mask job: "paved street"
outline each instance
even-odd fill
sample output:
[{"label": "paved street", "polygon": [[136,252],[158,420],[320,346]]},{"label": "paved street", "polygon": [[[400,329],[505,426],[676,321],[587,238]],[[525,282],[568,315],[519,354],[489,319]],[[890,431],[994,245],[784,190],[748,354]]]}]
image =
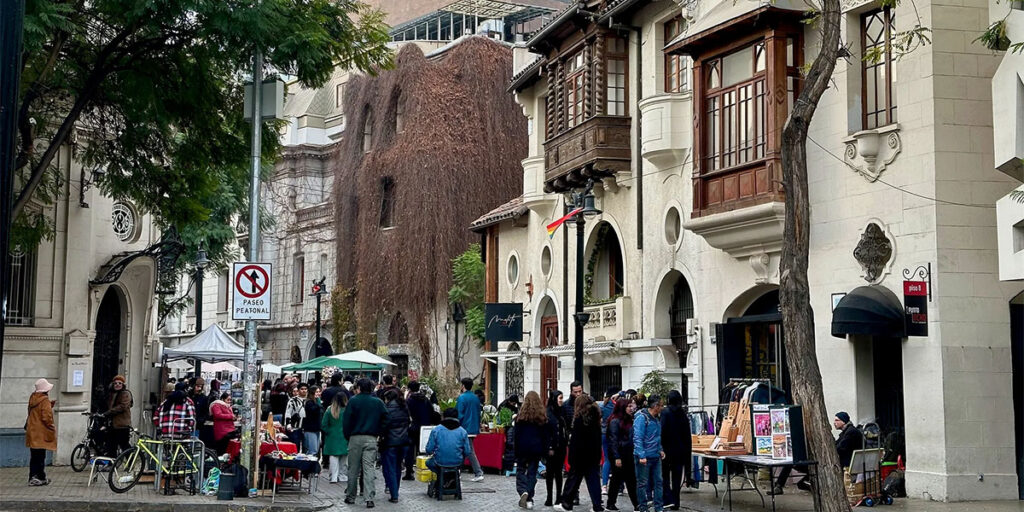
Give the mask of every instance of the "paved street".
[{"label": "paved street", "polygon": [[[299,512],[318,510],[341,511],[357,511],[366,510],[361,499],[353,506],[342,504],[343,490],[342,484],[330,484],[322,477],[315,495],[285,494],[273,505],[270,498],[240,499],[231,502],[217,501],[215,497],[179,495],[165,496],[155,493],[151,485],[140,485],[131,491],[120,495],[112,493],[103,480],[87,488],[88,473],[75,473],[66,467],[48,469],[52,484],[46,487],[29,487],[25,485],[25,468],[0,468],[0,511],[133,511],[180,512],[248,511]],[[443,510],[457,512],[518,511],[514,478],[488,474],[482,483],[474,483],[464,478],[464,499],[460,501],[444,501]],[[900,499],[892,506],[881,510],[916,512],[1024,512],[1024,502],[944,503]],[[442,505],[425,495],[425,484],[417,482],[403,482],[401,501],[397,504],[388,503],[383,493],[383,481],[378,477],[377,509],[385,511],[434,512]],[[715,512],[722,510],[712,488],[703,488],[683,495],[684,510]],[[776,510],[799,512],[813,510],[809,494],[793,489],[777,499]],[[734,496],[733,510],[744,512],[761,511],[760,500],[752,493],[739,493]],[[543,481],[538,486],[537,512],[554,510],[543,506]],[[588,512],[590,508],[584,491],[583,504],[576,510]],[[624,496],[619,503],[623,511],[631,510]]]}]

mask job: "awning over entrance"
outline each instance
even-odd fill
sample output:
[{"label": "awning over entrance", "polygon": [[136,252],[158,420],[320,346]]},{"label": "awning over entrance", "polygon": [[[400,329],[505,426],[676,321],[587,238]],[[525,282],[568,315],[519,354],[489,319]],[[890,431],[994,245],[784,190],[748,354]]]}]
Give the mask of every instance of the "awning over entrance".
[{"label": "awning over entrance", "polygon": [[902,306],[879,286],[862,286],[853,290],[840,300],[833,312],[833,316],[831,332],[834,337],[844,338],[849,334],[880,336],[899,338],[905,337],[904,314]]},{"label": "awning over entrance", "polygon": [[[613,350],[615,347],[615,341],[600,341],[598,342],[590,342],[584,343],[584,353],[589,354],[598,353]],[[576,346],[572,343],[565,344],[540,350],[541,355],[551,356],[570,355],[574,353]]]}]

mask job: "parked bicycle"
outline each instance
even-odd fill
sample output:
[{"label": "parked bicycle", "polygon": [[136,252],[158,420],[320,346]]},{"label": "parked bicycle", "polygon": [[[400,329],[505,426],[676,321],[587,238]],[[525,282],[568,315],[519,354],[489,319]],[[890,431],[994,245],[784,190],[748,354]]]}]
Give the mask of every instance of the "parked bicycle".
[{"label": "parked bicycle", "polygon": [[[87,468],[93,457],[101,456],[115,457],[119,454],[109,452],[109,437],[111,433],[111,421],[103,414],[85,412],[81,414],[88,416],[88,423],[85,437],[72,449],[70,465],[75,472],[80,472]],[[130,432],[129,446],[134,446],[142,434],[136,429],[132,428]]]},{"label": "parked bicycle", "polygon": [[[122,452],[114,461],[108,483],[112,491],[119,493],[127,492],[137,484],[146,466],[156,468],[169,487],[172,480],[186,487],[193,493],[199,488],[211,469],[217,466],[218,461],[216,451],[206,448],[198,439],[165,439],[159,440],[146,437],[142,437],[135,443],[134,448]],[[163,457],[159,456],[162,448]]]}]

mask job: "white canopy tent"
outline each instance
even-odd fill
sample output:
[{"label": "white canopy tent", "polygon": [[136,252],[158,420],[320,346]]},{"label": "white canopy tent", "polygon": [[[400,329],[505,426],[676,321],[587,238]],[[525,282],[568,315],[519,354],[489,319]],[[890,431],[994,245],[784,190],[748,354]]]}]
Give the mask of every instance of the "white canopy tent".
[{"label": "white canopy tent", "polygon": [[341,361],[347,361],[366,364],[395,366],[396,364],[387,359],[383,358],[365,350],[359,350],[357,351],[329,356],[328,357]]},{"label": "white canopy tent", "polygon": [[164,350],[164,356],[167,361],[182,359],[195,359],[205,362],[235,361],[244,359],[244,347],[240,344],[217,324],[213,324],[184,344]]},{"label": "white canopy tent", "polygon": [[282,375],[283,371],[281,366],[269,363],[262,363],[262,370],[264,374],[273,375]]}]

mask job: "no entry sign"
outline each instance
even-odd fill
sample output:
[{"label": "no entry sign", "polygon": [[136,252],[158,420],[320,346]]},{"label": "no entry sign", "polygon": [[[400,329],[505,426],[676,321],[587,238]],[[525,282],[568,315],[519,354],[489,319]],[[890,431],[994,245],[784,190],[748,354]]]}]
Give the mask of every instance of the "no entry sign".
[{"label": "no entry sign", "polygon": [[271,263],[261,263],[234,262],[233,267],[233,291],[232,320],[271,320]]}]

